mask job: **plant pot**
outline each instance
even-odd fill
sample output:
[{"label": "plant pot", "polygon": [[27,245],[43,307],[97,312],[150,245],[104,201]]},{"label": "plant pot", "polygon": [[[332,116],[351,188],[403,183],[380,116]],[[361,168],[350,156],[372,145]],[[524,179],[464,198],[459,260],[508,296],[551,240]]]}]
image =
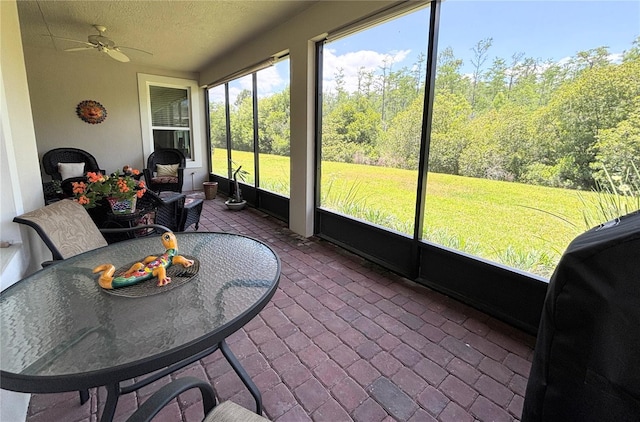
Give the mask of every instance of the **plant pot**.
[{"label": "plant pot", "polygon": [[135,212],[136,208],[137,196],[134,195],[131,199],[122,199],[122,200],[112,197],[108,197],[106,198],[109,204],[114,215],[127,214],[131,214]]},{"label": "plant pot", "polygon": [[225,200],[225,204],[229,209],[234,210],[239,210],[243,209],[246,205],[246,201],[244,200],[243,200],[240,202],[232,202],[231,200],[227,200],[226,202]]},{"label": "plant pot", "polygon": [[218,182],[204,182],[203,185],[206,200],[211,200],[216,198],[218,186]]}]

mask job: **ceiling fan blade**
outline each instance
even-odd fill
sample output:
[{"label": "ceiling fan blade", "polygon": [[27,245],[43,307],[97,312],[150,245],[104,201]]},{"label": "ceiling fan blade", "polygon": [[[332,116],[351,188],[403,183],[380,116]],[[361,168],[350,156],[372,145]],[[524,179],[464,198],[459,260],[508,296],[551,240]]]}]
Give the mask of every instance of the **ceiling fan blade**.
[{"label": "ceiling fan blade", "polygon": [[79,51],[83,51],[88,50],[96,47],[92,46],[85,46],[87,47],[83,47],[73,48],[65,49],[64,51],[68,52]]},{"label": "ceiling fan blade", "polygon": [[131,60],[125,54],[115,49],[110,49],[104,48],[103,51],[107,53],[110,57],[118,61],[123,62],[128,62]]},{"label": "ceiling fan blade", "polygon": [[62,40],[79,43],[91,46],[93,47],[94,45],[86,41],[82,41],[78,40],[55,36],[52,35],[51,37],[57,39]]},{"label": "ceiling fan blade", "polygon": [[138,51],[149,55],[153,56],[153,53],[140,49],[131,47],[123,46],[117,46],[116,49],[120,49],[120,48],[132,50]]}]

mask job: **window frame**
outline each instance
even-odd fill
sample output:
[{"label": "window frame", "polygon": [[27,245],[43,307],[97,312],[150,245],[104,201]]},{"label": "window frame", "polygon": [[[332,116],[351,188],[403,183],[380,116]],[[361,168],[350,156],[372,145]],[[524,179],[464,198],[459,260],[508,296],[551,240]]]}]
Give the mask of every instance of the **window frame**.
[{"label": "window frame", "polygon": [[189,102],[190,125],[188,129],[190,133],[191,141],[191,149],[192,157],[186,159],[186,168],[197,168],[202,167],[202,151],[206,142],[202,136],[201,125],[203,112],[202,105],[202,92],[196,80],[137,73],[142,138],[143,142],[143,153],[145,158],[155,151],[153,133],[154,127],[152,124],[150,93],[150,86],[156,86],[179,89],[186,89]]},{"label": "window frame", "polygon": [[[232,159],[233,143],[231,133],[230,102],[229,85],[245,77],[251,77],[252,124],[253,138],[252,142],[254,155],[252,171],[254,179],[252,183],[241,181],[242,186],[256,191],[258,197],[262,194],[272,195],[290,201],[290,186],[289,191],[286,195],[280,192],[273,191],[263,188],[260,184],[260,158],[259,131],[259,119],[258,106],[260,99],[258,95],[258,72],[275,66],[284,61],[288,61],[289,90],[291,83],[291,62],[288,52],[282,52],[277,57],[273,57],[225,77],[207,86],[205,92],[207,103],[208,136],[210,138],[211,124],[209,112],[209,91],[223,86],[225,91],[224,102],[225,112],[227,163],[228,179],[231,180],[232,171]],[[213,172],[213,160],[210,160],[208,170],[210,174],[221,178],[226,176]],[[212,146],[209,138],[208,151],[210,151]],[[291,138],[289,134],[289,147],[291,144]],[[289,93],[289,105],[291,100]],[[248,189],[244,189],[245,195]]]}]

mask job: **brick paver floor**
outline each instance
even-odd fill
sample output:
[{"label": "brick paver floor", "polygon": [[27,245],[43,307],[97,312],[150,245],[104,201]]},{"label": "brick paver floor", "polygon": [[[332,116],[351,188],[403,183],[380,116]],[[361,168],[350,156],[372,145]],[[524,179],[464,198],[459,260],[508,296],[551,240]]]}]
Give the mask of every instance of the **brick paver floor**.
[{"label": "brick paver floor", "polygon": [[[327,242],[316,238],[305,239],[291,232],[284,223],[254,209],[228,211],[219,195],[215,200],[206,200],[200,222],[200,231],[221,231],[244,234],[268,243],[281,258],[282,272],[279,288],[271,301],[256,318],[228,339],[229,345],[262,392],[265,416],[274,421],[359,421],[363,422],[400,421],[512,421],[520,418],[534,342],[534,338],[481,312],[403,278]],[[90,390],[90,401],[80,406],[77,392],[57,394],[33,394],[29,407],[28,422],[74,421],[97,421],[106,396],[104,388]],[[231,400],[249,408],[253,406],[252,398],[220,352],[216,353],[175,373],[171,377],[193,376],[209,380],[221,400]],[[197,391],[188,391],[157,415],[156,421],[200,421],[203,415]],[[115,420],[124,421],[151,393],[171,380],[166,377],[137,392],[120,397]]]}]

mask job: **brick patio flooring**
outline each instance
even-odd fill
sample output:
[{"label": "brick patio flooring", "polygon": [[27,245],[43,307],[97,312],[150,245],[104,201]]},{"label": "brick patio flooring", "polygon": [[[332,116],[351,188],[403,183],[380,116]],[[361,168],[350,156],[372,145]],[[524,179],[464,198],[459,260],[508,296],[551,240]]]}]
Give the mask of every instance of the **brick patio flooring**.
[{"label": "brick patio flooring", "polygon": [[[364,422],[395,421],[512,421],[520,418],[534,342],[534,338],[495,319],[436,292],[411,282],[318,238],[305,239],[294,234],[281,222],[254,209],[228,211],[219,195],[215,200],[206,200],[200,223],[200,231],[221,231],[245,234],[269,244],[282,259],[282,274],[278,290],[272,300],[256,318],[228,339],[229,345],[262,392],[265,416],[274,421],[360,421]],[[74,421],[97,421],[106,396],[104,388],[90,390],[90,401],[80,406],[77,392],[33,395],[29,407],[28,422]],[[248,408],[255,406],[252,398],[220,352],[216,352],[178,372],[171,377],[194,376],[210,381],[221,400],[229,399]],[[200,421],[203,415],[197,392],[192,390],[182,395],[157,416],[156,421]],[[151,393],[171,380],[166,377],[136,393],[120,396],[115,421],[124,421]]]}]

